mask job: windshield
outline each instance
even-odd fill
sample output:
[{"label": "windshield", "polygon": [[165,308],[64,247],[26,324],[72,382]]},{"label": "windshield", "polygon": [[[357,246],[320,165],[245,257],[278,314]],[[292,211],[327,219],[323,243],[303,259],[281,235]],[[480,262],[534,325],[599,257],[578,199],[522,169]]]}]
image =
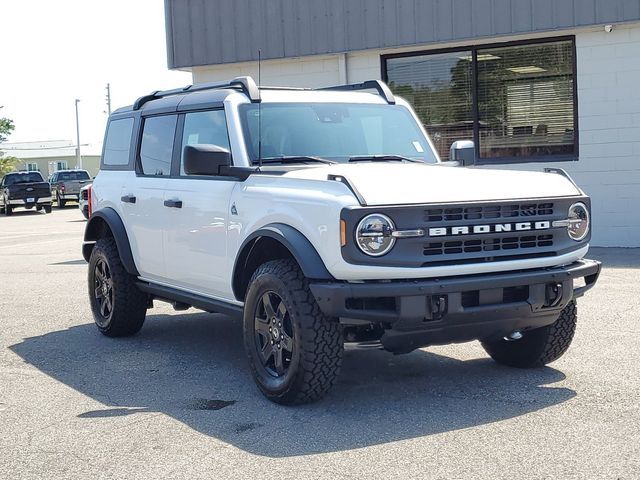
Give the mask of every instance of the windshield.
[{"label": "windshield", "polygon": [[29,172],[31,173],[19,174],[8,175],[5,179],[5,186],[13,185],[21,183],[30,183],[43,182],[44,180],[40,173],[36,172]]},{"label": "windshield", "polygon": [[414,118],[405,107],[398,105],[329,103],[265,103],[260,107],[256,104],[244,104],[240,106],[240,114],[245,134],[245,141],[251,162],[256,163],[258,158],[259,118],[261,114],[262,159],[284,157],[316,157],[345,163],[354,157],[381,156],[398,156],[435,164],[436,157]]},{"label": "windshield", "polygon": [[89,180],[90,178],[86,171],[74,171],[72,172],[64,172],[59,174],[58,182],[59,181]]}]

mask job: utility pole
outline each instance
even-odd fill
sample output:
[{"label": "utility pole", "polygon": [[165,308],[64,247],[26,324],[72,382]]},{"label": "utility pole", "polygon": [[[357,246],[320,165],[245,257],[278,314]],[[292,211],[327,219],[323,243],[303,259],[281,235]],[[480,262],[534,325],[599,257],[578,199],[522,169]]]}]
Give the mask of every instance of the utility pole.
[{"label": "utility pole", "polygon": [[106,88],[106,95],[107,111],[108,115],[111,115],[111,102],[110,85],[111,84],[107,83]]},{"label": "utility pole", "polygon": [[75,99],[75,104],[76,126],[77,139],[76,150],[76,168],[82,169],[82,159],[80,151],[80,137],[79,122],[78,107],[79,99]]}]

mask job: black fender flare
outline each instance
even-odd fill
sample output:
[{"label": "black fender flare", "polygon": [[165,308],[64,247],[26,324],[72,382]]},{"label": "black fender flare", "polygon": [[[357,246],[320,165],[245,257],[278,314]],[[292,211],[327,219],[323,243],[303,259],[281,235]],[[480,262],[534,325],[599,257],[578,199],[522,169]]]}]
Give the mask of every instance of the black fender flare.
[{"label": "black fender flare", "polygon": [[233,268],[232,280],[233,292],[237,299],[243,300],[243,296],[240,291],[242,282],[242,273],[247,264],[257,240],[263,237],[268,237],[282,244],[291,254],[300,267],[303,273],[308,279],[329,281],[334,279],[326,267],[322,259],[313,245],[300,231],[288,225],[280,223],[272,223],[263,227],[249,235],[242,243]]},{"label": "black fender flare", "polygon": [[84,259],[88,262],[95,243],[100,237],[103,232],[103,225],[106,224],[114,237],[121,261],[127,272],[132,275],[139,276],[133,257],[127,233],[123,222],[118,213],[112,207],[106,207],[92,213],[89,221],[85,229],[82,251]]}]

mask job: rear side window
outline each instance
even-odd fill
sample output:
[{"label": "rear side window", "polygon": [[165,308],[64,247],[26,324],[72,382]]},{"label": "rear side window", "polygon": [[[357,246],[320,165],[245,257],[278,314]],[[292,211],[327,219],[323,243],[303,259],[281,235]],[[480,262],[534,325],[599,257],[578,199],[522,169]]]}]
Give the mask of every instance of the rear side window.
[{"label": "rear side window", "polygon": [[146,175],[165,176],[170,175],[174,138],[176,129],[177,115],[165,115],[145,119],[143,129],[141,146],[140,147],[140,164],[142,173]]},{"label": "rear side window", "polygon": [[112,120],[109,124],[105,144],[103,158],[103,164],[106,166],[124,166],[129,164],[129,151],[134,121],[133,117],[124,119]]}]

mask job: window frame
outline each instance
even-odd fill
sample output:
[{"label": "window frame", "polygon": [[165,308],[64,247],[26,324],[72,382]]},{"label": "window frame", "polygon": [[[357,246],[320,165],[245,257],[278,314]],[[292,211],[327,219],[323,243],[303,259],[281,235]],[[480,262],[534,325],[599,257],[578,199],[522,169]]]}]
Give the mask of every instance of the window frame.
[{"label": "window frame", "polygon": [[[418,50],[389,54],[380,55],[381,79],[388,84],[387,65],[387,60],[391,59],[470,51],[472,55],[472,102],[473,138],[475,153],[475,165],[492,165],[543,162],[556,162],[579,161],[578,99],[577,66],[575,34],[568,36],[547,37],[539,39],[528,39],[504,42],[464,45],[449,48]],[[535,45],[558,42],[570,41],[572,50],[573,107],[574,150],[573,154],[556,154],[540,156],[513,156],[486,158],[480,158],[479,127],[478,80],[478,64],[477,57],[480,50],[518,46]]]},{"label": "window frame", "polygon": [[172,162],[171,173],[171,178],[191,179],[228,180],[234,177],[219,175],[195,175],[181,174],[182,148],[184,133],[184,128],[186,116],[190,114],[217,111],[222,111],[224,116],[231,159],[230,165],[234,166],[234,160],[229,129],[229,125],[227,121],[224,105],[210,107],[190,110],[180,112],[178,122],[174,146],[174,154]]},{"label": "window frame", "polygon": [[[174,176],[173,173],[176,154],[176,143],[178,136],[179,128],[181,128],[181,119],[182,115],[178,112],[167,112],[141,116],[137,132],[135,150],[134,168],[136,176],[140,177],[155,178],[162,178],[166,179]],[[157,175],[145,174],[142,167],[141,156],[141,148],[143,137],[145,124],[147,119],[159,117],[163,117],[164,116],[176,116],[176,122],[173,137],[171,156],[169,166],[169,173],[166,175]]]}]

